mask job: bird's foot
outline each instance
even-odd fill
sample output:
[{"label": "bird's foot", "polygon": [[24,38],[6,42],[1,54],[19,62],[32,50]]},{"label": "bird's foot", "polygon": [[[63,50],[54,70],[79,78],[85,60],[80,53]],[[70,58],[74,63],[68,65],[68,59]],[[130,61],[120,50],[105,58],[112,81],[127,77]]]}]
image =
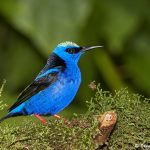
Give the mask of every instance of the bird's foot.
[{"label": "bird's foot", "polygon": [[52,116],[56,118],[58,119],[62,119],[60,118],[62,117],[56,114]]},{"label": "bird's foot", "polygon": [[42,117],[37,114],[35,114],[33,115],[41,121],[41,123],[46,124],[46,120],[42,118]]},{"label": "bird's foot", "polygon": [[68,119],[64,118],[63,118],[60,116],[56,114],[52,116],[58,119],[63,119],[63,120],[65,124],[68,123]]}]

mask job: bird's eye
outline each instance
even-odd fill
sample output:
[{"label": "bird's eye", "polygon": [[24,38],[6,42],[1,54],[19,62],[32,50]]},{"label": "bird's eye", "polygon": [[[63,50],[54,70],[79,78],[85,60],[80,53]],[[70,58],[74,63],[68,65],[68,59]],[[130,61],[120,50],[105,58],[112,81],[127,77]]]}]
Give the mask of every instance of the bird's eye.
[{"label": "bird's eye", "polygon": [[75,53],[75,49],[73,48],[67,48],[66,51],[67,52],[70,54],[74,54]]}]

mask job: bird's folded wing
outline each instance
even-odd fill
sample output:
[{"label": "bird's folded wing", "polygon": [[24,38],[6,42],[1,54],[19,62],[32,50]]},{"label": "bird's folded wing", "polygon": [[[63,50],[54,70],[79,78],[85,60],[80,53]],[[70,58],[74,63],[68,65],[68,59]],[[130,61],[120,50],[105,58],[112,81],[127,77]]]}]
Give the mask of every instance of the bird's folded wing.
[{"label": "bird's folded wing", "polygon": [[42,74],[38,75],[36,79],[28,86],[25,88],[19,96],[15,104],[12,105],[9,109],[9,111],[11,111],[18,106],[36,94],[41,91],[45,89],[57,80],[58,75],[61,70],[59,67],[59,69],[57,68],[55,69],[51,69]]}]

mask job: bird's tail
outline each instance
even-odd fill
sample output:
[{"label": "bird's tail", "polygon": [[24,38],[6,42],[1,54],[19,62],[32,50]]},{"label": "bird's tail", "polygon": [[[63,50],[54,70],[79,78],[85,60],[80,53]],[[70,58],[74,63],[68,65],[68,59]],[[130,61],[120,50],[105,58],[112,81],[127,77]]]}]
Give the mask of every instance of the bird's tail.
[{"label": "bird's tail", "polygon": [[8,114],[0,119],[0,123],[6,119],[12,117],[14,115],[12,113],[8,113]]}]

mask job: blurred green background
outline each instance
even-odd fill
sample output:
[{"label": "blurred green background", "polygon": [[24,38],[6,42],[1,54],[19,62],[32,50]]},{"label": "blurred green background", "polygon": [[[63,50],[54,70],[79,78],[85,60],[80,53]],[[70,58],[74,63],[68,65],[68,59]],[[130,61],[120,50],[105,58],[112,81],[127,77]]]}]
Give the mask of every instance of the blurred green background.
[{"label": "blurred green background", "polygon": [[101,83],[101,87],[104,89],[113,91],[127,86],[131,91],[140,93],[148,97],[150,96],[150,25],[150,0],[112,0],[114,1],[106,0],[43,0],[1,0],[0,5],[0,84],[5,78],[7,81],[5,88],[1,98],[4,102],[10,105],[15,101],[17,96],[34,78],[45,64],[48,56],[58,43],[65,41],[72,41],[82,46],[101,45],[105,47],[101,49],[96,49],[82,57],[79,64],[82,72],[82,77],[83,81],[75,101],[63,112],[66,117],[75,113],[84,113],[86,110],[85,101],[89,99],[94,93],[88,86],[89,83],[94,80]]}]

